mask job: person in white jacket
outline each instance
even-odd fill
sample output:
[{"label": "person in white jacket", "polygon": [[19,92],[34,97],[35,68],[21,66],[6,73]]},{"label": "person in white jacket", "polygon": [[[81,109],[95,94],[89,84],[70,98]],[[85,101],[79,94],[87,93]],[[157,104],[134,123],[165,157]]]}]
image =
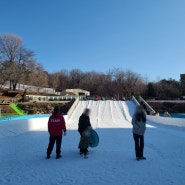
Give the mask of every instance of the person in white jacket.
[{"label": "person in white jacket", "polygon": [[144,136],[146,128],[146,115],[144,110],[142,106],[138,106],[136,109],[136,111],[132,119],[133,131],[133,136],[135,143],[135,148],[136,160],[146,160],[146,157],[143,156],[144,146]]}]

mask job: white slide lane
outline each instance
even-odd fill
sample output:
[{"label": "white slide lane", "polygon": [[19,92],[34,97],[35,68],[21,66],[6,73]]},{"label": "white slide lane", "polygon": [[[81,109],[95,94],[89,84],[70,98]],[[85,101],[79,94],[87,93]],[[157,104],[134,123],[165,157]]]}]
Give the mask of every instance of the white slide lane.
[{"label": "white slide lane", "polygon": [[121,128],[126,127],[130,128],[131,126],[130,121],[131,123],[131,118],[134,112],[135,108],[135,104],[131,101],[113,101],[109,100],[111,101],[80,101],[77,106],[69,120],[67,124],[69,129],[77,129],[78,123],[79,118],[85,108],[89,108],[91,111],[90,118],[93,128]]}]

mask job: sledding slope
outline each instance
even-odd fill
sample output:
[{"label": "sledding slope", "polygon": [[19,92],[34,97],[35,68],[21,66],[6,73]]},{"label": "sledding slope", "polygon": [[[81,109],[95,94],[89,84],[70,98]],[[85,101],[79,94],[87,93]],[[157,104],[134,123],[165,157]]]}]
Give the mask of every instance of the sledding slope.
[{"label": "sledding slope", "polygon": [[68,126],[72,129],[76,129],[79,118],[85,108],[87,108],[91,109],[91,113],[90,116],[91,122],[94,128],[121,128],[126,127],[130,128],[131,126],[130,121],[131,123],[131,118],[134,112],[135,108],[135,104],[131,101],[125,101],[127,102],[121,101],[79,101],[79,102],[76,108],[70,118],[68,122]]}]

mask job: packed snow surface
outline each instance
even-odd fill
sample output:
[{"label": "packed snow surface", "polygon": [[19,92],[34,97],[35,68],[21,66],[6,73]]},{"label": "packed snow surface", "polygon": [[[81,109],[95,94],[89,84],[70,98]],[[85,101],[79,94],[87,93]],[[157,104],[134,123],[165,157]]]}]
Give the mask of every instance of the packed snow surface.
[{"label": "packed snow surface", "polygon": [[[46,160],[45,155],[49,136],[47,130],[47,118],[42,118],[18,121],[0,122],[0,185],[92,185],[185,185],[185,131],[182,120],[173,120],[169,118],[161,121],[158,117],[155,123],[155,117],[149,118],[145,139],[145,151],[146,161],[135,161],[134,144],[132,136],[132,127],[130,121],[135,109],[134,103],[130,101],[123,102],[119,101],[80,101],[70,118],[66,118],[68,131],[66,137],[63,137],[62,152],[63,158],[56,160],[54,151],[51,159]],[[90,118],[93,126],[99,135],[100,139],[100,145],[96,148],[90,149],[89,159],[82,159],[79,155],[77,147],[79,140],[79,135],[77,131],[78,120],[84,108],[91,108],[91,114]],[[170,122],[172,126],[177,122],[177,127],[166,125],[164,124]]]}]

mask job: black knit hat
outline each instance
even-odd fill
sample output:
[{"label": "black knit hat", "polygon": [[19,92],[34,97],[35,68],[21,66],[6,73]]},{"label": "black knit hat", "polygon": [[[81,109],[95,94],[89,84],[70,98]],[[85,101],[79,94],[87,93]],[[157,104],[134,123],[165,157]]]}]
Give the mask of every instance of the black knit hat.
[{"label": "black knit hat", "polygon": [[55,106],[54,109],[54,113],[58,113],[60,110],[58,106]]}]

